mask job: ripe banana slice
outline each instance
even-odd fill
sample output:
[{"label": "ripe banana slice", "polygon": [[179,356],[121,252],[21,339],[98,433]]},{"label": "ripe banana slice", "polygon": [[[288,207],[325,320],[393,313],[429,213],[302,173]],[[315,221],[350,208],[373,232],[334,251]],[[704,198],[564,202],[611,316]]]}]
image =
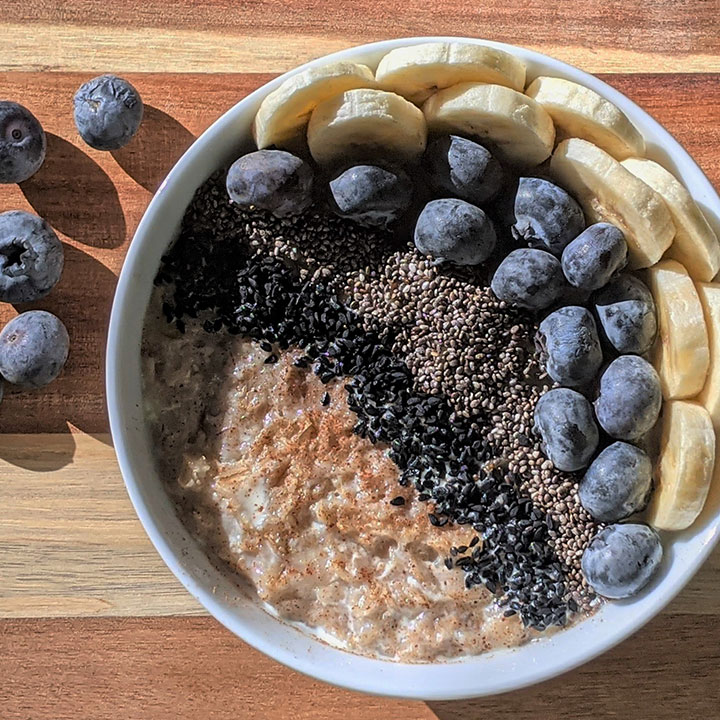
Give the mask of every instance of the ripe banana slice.
[{"label": "ripe banana slice", "polygon": [[590,222],[606,221],[616,225],[624,232],[628,245],[630,267],[634,269],[649,267],[658,261],[670,245],[675,234],[675,228],[669,211],[659,195],[625,168],[607,152],[585,140],[575,138],[562,141],[555,150],[550,166],[551,172],[555,178],[581,205]]},{"label": "ripe banana slice", "polygon": [[647,271],[647,281],[656,305],[658,328],[658,338],[651,353],[651,361],[659,375],[664,397],[668,399],[694,398],[703,388],[708,371],[710,355],[708,337],[702,306],[693,282],[684,267],[675,260],[663,260]]},{"label": "ripe banana slice", "polygon": [[668,171],[656,162],[642,158],[629,158],[620,163],[628,170],[657,192],[664,200],[670,212],[676,227],[676,236],[665,256],[680,261],[695,280],[708,282],[714,278],[720,269],[720,242],[704,216],[686,188]]},{"label": "ripe banana slice", "polygon": [[378,66],[375,77],[381,87],[397,93],[417,104],[421,104],[436,91],[464,82],[478,82],[498,84],[522,91],[525,84],[526,68],[523,62],[506,52],[488,47],[466,43],[448,42],[435,42],[394,49],[384,56]]},{"label": "ripe banana slice", "polygon": [[376,85],[372,71],[367,66],[349,62],[338,62],[310,69],[290,77],[262,101],[253,123],[253,134],[259,150],[270,146],[285,147],[293,147],[298,140],[302,138],[312,112],[318,104],[347,90],[358,88],[372,88]]},{"label": "ripe banana slice", "polygon": [[426,123],[422,112],[414,105],[395,93],[373,89],[356,89],[344,92],[318,105],[312,113],[308,127],[307,140],[312,157],[321,165],[329,165],[342,160],[379,158],[406,161],[416,160],[425,150],[427,135]]},{"label": "ripe banana slice", "polygon": [[591,89],[577,83],[564,79],[543,76],[535,79],[526,90],[526,94],[536,100],[552,117],[559,137],[566,138],[576,137],[590,141],[619,160],[632,156],[642,156],[645,152],[645,139],[620,109]]},{"label": "ripe banana slice", "polygon": [[709,345],[710,359],[708,375],[704,386],[696,400],[706,408],[710,415],[715,428],[720,430],[720,284],[710,283],[697,283],[696,287],[701,304],[703,308],[705,321],[709,339]]},{"label": "ripe banana slice", "polygon": [[682,530],[692,525],[704,506],[712,478],[715,459],[715,435],[710,417],[706,410],[697,403],[677,400],[665,403],[662,419],[663,430],[655,480],[656,486],[647,511],[647,520],[652,526],[664,530]]},{"label": "ripe banana slice", "polygon": [[445,133],[455,132],[488,141],[504,161],[529,168],[538,165],[550,156],[554,144],[555,130],[552,120],[545,110],[532,99],[513,89],[494,84],[462,83],[436,93],[425,102],[423,108],[429,131]]}]

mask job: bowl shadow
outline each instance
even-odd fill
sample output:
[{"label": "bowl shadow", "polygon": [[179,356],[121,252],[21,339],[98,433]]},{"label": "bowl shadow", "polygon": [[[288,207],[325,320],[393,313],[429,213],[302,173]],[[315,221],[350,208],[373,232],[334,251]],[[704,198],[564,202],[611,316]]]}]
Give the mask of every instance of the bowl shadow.
[{"label": "bowl shadow", "polygon": [[53,438],[52,446],[41,452],[37,452],[37,448],[33,447],[28,451],[27,442],[21,438],[0,434],[0,458],[11,465],[39,473],[52,472],[72,463],[76,447],[75,438],[66,424],[64,432],[56,434]]},{"label": "bowl shadow", "polygon": [[178,121],[158,108],[145,104],[142,123],[137,133],[127,146],[111,152],[113,157],[126,173],[140,185],[152,193],[156,191],[170,170],[195,139],[194,135]]},{"label": "bowl shadow", "polygon": [[96,162],[76,146],[64,139],[51,133],[47,133],[47,152],[45,161],[38,172],[20,185],[21,190],[36,212],[58,230],[75,241],[97,248],[116,248],[125,242],[126,224],[118,193],[111,179]]}]

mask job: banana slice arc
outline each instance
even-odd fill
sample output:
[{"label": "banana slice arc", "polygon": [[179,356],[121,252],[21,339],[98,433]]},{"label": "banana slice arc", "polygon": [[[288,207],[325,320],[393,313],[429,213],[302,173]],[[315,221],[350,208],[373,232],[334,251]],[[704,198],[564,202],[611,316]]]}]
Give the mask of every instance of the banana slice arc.
[{"label": "banana slice arc", "polygon": [[546,111],[532,99],[513,89],[495,84],[462,83],[436,93],[425,102],[423,108],[429,131],[443,133],[454,132],[490,142],[501,159],[518,166],[531,167],[538,165],[550,156],[554,144],[555,132],[552,120]]},{"label": "banana slice arc", "polygon": [[651,361],[659,375],[664,397],[668,399],[692,398],[702,391],[708,373],[710,356],[708,333],[702,306],[695,285],[684,267],[675,260],[663,260],[647,271],[647,283],[655,300],[658,325],[658,337],[651,353]]},{"label": "banana slice arc", "polygon": [[358,88],[372,88],[376,85],[373,73],[367,66],[349,62],[338,62],[306,70],[289,78],[263,100],[254,119],[253,128],[253,135],[259,149],[275,146],[280,147],[293,147],[298,140],[303,138],[306,126],[315,107],[320,103],[347,90]]},{"label": "banana slice arc", "polygon": [[421,104],[436,91],[464,82],[478,82],[498,84],[522,91],[525,84],[526,68],[523,62],[507,52],[479,45],[464,43],[444,43],[440,42],[397,48],[385,55],[379,63],[375,77],[381,87],[399,94],[417,104]]},{"label": "banana slice arc", "polygon": [[675,235],[675,227],[669,211],[660,195],[631,173],[609,154],[590,142],[576,138],[562,141],[555,150],[550,166],[551,174],[580,203],[590,223],[605,221],[616,225],[624,232],[628,245],[630,269],[649,267],[658,261],[670,245]]},{"label": "banana slice arc", "polygon": [[427,126],[422,112],[414,105],[395,93],[373,89],[357,89],[347,91],[327,100],[316,107],[311,116],[307,134],[308,146],[313,157],[320,165],[330,165],[341,160],[383,158],[410,162],[418,159],[425,150],[427,138]]},{"label": "banana slice arc", "polygon": [[685,187],[667,170],[656,162],[642,158],[630,158],[622,161],[622,165],[659,194],[666,203],[676,227],[676,236],[665,256],[680,261],[695,280],[708,282],[714,278],[720,269],[720,242],[701,211]]},{"label": "banana slice arc", "polygon": [[712,478],[715,459],[715,435],[709,414],[700,404],[678,400],[666,403],[663,410],[661,444],[656,473],[656,486],[647,511],[647,520],[652,526],[664,530],[682,530],[692,525],[704,506]]},{"label": "banana slice arc", "polygon": [[555,124],[558,136],[564,139],[574,137],[588,140],[619,160],[632,156],[643,156],[645,152],[644,138],[627,117],[618,107],[589,88],[565,79],[541,76],[535,79],[526,90],[526,94],[536,100],[551,116]]},{"label": "banana slice arc", "polygon": [[720,284],[710,283],[697,283],[696,288],[704,313],[706,327],[708,332],[710,357],[708,374],[703,388],[696,399],[710,414],[714,427],[720,431]]}]

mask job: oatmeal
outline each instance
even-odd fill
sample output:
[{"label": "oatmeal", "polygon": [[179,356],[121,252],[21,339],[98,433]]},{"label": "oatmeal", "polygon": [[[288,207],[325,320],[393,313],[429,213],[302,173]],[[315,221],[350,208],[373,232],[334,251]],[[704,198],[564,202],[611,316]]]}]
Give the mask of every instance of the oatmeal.
[{"label": "oatmeal", "polygon": [[476,534],[468,525],[435,526],[427,522],[427,507],[416,501],[416,489],[398,486],[399,472],[383,448],[352,432],[356,419],[348,408],[345,389],[338,381],[324,386],[312,372],[293,366],[293,353],[283,353],[276,363],[267,363],[268,353],[257,342],[203,332],[199,323],[189,323],[182,335],[161,318],[161,291],[157,289],[147,319],[143,349],[146,407],[160,469],[190,531],[221,560],[229,564],[280,617],[321,630],[328,641],[358,653],[411,661],[425,661],[479,653],[494,647],[517,645],[532,636],[515,615],[507,618],[486,589],[466,590],[463,574],[445,565],[449,547],[469,546]]}]

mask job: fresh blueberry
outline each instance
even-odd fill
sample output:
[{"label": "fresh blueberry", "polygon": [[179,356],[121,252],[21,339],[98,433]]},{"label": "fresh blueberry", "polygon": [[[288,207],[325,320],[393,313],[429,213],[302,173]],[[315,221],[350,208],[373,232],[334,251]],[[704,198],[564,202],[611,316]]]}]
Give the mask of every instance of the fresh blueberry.
[{"label": "fresh blueberry", "polygon": [[603,287],[627,264],[627,245],[623,232],[610,223],[597,223],[590,226],[568,244],[562,254],[562,265],[565,276],[572,286],[590,291]]},{"label": "fresh blueberry", "polygon": [[611,345],[620,353],[644,354],[651,348],[657,333],[657,323],[655,305],[650,290],[636,277],[629,275],[622,275],[598,293],[595,299],[595,309],[605,336]]},{"label": "fresh blueberry", "polygon": [[414,242],[420,252],[438,259],[452,262],[459,265],[476,265],[486,260],[494,250],[496,243],[495,229],[491,221],[481,209],[460,199],[440,199],[429,202],[424,208],[417,221],[414,234]]},{"label": "fresh blueberry", "polygon": [[559,471],[575,471],[587,466],[598,445],[599,439],[599,432],[593,418],[592,407],[585,397],[576,391],[565,388],[558,388],[549,391],[541,397],[536,406],[534,417],[535,430],[540,435],[545,453]]},{"label": "fresh blueberry", "polygon": [[92,147],[99,150],[116,150],[126,145],[137,132],[143,117],[143,103],[137,90],[127,81],[114,75],[107,74],[93,78],[80,87],[74,97],[74,120],[79,133],[83,140]]},{"label": "fresh blueberry", "polygon": [[64,254],[62,244],[50,226],[40,217],[24,211],[9,211],[0,214],[0,302],[21,303],[33,301],[44,297],[60,279],[64,262]]},{"label": "fresh blueberry", "polygon": [[20,104],[9,101],[0,101],[0,183],[21,183],[38,171],[44,160],[46,151],[46,135],[40,123],[32,113]]},{"label": "fresh blueberry", "polygon": [[650,496],[652,484],[652,464],[647,454],[642,450],[632,445],[622,442],[615,442],[600,453],[590,466],[579,486],[578,491],[581,504],[596,520],[607,523],[616,522],[644,509]]},{"label": "fresh blueberry", "polygon": [[439,193],[446,193],[477,205],[481,205],[495,196],[502,186],[504,176],[501,166],[488,150],[478,143],[461,137],[450,135],[436,140],[429,146],[425,157],[433,189]]},{"label": "fresh blueberry", "polygon": [[288,152],[280,150],[259,150],[243,156],[234,162],[227,173],[226,186],[229,197],[235,203],[242,207],[254,206],[269,211],[279,217],[283,217],[300,214],[308,208],[312,202],[313,171],[307,163]]},{"label": "fresh blueberry", "polygon": [[8,382],[27,388],[37,388],[45,386],[56,378],[64,366],[69,352],[69,338],[66,328],[56,316],[44,311],[30,311],[18,315],[6,325],[0,333],[0,373]]},{"label": "fresh blueberry", "polygon": [[386,226],[400,217],[408,208],[412,200],[413,186],[407,174],[401,171],[393,171],[376,166],[358,165],[346,170],[330,182],[330,189],[338,214],[351,219],[361,224],[371,226]]},{"label": "fresh blueberry", "polygon": [[640,438],[652,428],[658,418],[662,402],[660,383],[657,373],[651,365],[641,357],[633,355],[625,355],[616,359],[607,367],[600,380],[599,396],[595,402],[595,409],[598,420],[603,429],[612,437],[616,439],[632,441]]},{"label": "fresh blueberry", "polygon": [[585,226],[584,214],[577,202],[565,191],[547,180],[537,178],[525,177],[520,179],[514,205],[515,224],[512,229],[516,239],[535,247],[541,247],[559,256],[568,244],[581,233]]},{"label": "fresh blueberry", "polygon": [[596,593],[610,599],[621,599],[635,595],[646,586],[658,569],[663,555],[662,545],[658,534],[646,524],[613,524],[599,532],[588,545],[582,557],[582,569],[588,583]]},{"label": "fresh blueberry", "polygon": [[530,309],[539,310],[546,308],[558,299],[566,287],[561,265],[557,258],[549,253],[538,249],[522,248],[510,252],[497,268],[491,283],[492,290],[499,299]]},{"label": "fresh blueberry", "polygon": [[548,315],[539,326],[538,341],[547,358],[546,366],[549,376],[558,383],[572,387],[585,385],[595,377],[602,363],[602,353],[594,319],[587,309],[577,306],[566,306]]}]

